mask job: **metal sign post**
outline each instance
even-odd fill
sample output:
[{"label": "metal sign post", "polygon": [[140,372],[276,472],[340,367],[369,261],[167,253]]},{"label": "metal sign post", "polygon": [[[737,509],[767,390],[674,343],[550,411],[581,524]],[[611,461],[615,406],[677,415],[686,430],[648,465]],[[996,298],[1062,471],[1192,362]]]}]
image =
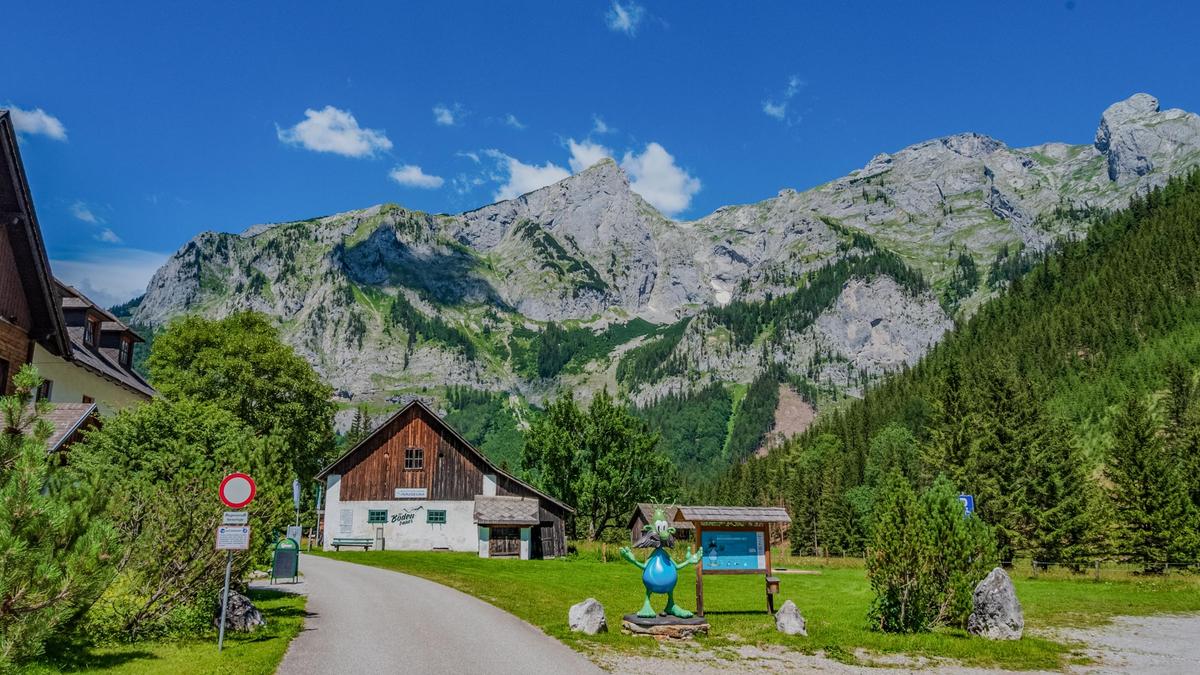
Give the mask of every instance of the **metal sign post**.
[{"label": "metal sign post", "polygon": [[320,529],[321,525],[323,487],[318,483],[316,490],[315,510],[316,518],[316,522],[308,540],[308,551],[312,550],[313,541]]},{"label": "metal sign post", "polygon": [[225,629],[229,588],[232,562],[232,551],[227,552],[227,560],[224,578],[219,628],[218,651],[223,651],[223,641]]},{"label": "metal sign post", "polygon": [[[221,603],[218,642],[218,652],[222,651],[223,647],[232,564],[232,555],[234,550],[245,550],[249,548],[250,528],[247,524],[249,515],[244,512],[226,512],[223,517],[223,524],[217,529],[216,550],[228,550]],[[251,477],[243,473],[233,473],[222,479],[218,491],[220,500],[229,508],[240,509],[250,504],[256,494],[256,485]]]},{"label": "metal sign post", "polygon": [[293,498],[296,517],[295,525],[299,526],[300,522],[301,485],[299,479],[294,479],[292,484],[293,492]]}]

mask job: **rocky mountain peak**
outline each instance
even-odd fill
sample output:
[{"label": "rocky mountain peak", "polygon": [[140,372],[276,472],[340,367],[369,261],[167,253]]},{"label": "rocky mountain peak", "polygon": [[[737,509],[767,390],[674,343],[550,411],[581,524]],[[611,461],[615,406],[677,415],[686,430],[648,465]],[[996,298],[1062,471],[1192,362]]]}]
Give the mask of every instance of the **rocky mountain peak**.
[{"label": "rocky mountain peak", "polygon": [[1102,113],[1101,120],[1097,129],[1094,142],[1096,149],[1106,154],[1110,150],[1113,133],[1132,121],[1150,114],[1159,112],[1159,102],[1157,98],[1145,93],[1137,93],[1127,99],[1112,104]]},{"label": "rocky mountain peak", "polygon": [[[1179,160],[1194,156],[1196,143],[1200,142],[1200,116],[1178,109],[1160,110],[1158,99],[1148,94],[1139,93],[1127,99],[1109,106],[1103,113],[1095,135],[1094,148],[1107,158],[1108,178],[1112,181],[1131,181],[1154,172],[1155,166],[1167,166]],[[1159,181],[1164,181],[1166,176],[1160,176]]]}]

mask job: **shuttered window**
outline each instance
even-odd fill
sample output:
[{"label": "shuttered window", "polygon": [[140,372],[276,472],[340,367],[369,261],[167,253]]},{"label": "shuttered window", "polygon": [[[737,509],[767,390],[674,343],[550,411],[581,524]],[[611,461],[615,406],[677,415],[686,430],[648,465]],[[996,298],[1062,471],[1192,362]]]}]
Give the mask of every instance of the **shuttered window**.
[{"label": "shuttered window", "polygon": [[386,509],[378,510],[372,509],[368,511],[368,524],[383,524],[387,522],[387,515],[388,513]]}]

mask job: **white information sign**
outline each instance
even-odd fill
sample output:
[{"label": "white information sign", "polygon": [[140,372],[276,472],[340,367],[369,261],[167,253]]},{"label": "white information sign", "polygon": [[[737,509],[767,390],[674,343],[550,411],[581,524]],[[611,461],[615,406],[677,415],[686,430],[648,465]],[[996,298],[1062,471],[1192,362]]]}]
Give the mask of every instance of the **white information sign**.
[{"label": "white information sign", "polygon": [[302,538],[302,527],[297,525],[287,526],[286,537],[291,539],[299,543]]},{"label": "white information sign", "polygon": [[394,497],[398,499],[422,499],[427,498],[428,493],[427,488],[396,488],[394,492]]},{"label": "white information sign", "polygon": [[341,509],[339,513],[339,533],[346,536],[350,535],[353,530],[353,509]]},{"label": "white information sign", "polygon": [[250,534],[250,526],[224,526],[218,527],[216,541],[216,550],[245,550],[249,548]]},{"label": "white information sign", "polygon": [[248,522],[248,512],[240,511],[229,511],[224,513],[222,523],[224,525],[246,525]]}]

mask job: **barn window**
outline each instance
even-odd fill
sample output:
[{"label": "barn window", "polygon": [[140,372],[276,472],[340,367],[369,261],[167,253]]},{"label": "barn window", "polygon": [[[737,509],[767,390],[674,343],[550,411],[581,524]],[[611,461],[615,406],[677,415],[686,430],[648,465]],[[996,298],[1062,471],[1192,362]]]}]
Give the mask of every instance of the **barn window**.
[{"label": "barn window", "polygon": [[383,524],[387,522],[387,509],[370,509],[368,512],[368,524]]},{"label": "barn window", "polygon": [[404,466],[404,470],[419,470],[423,469],[424,450],[418,447],[409,447],[405,449]]},{"label": "barn window", "polygon": [[447,512],[444,510],[427,510],[427,524],[446,524],[446,518]]}]

